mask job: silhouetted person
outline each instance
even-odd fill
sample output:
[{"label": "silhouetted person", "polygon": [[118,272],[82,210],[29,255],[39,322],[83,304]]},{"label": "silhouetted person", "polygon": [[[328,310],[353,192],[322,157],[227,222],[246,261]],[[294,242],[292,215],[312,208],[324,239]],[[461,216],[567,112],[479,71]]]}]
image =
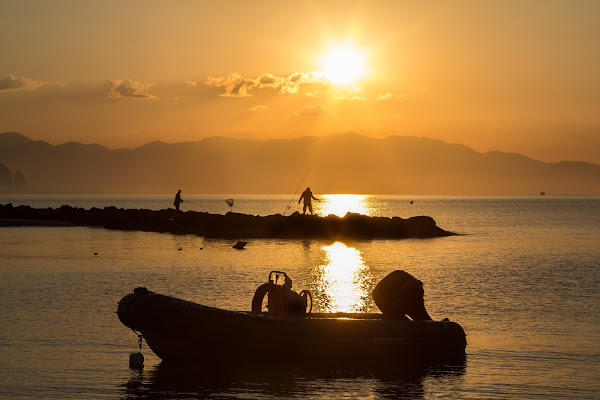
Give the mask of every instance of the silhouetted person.
[{"label": "silhouetted person", "polygon": [[180,211],[179,210],[180,203],[183,203],[183,201],[181,198],[181,190],[178,190],[178,191],[175,197],[174,201],[174,205],[176,209],[176,211]]},{"label": "silhouetted person", "polygon": [[298,202],[299,205],[302,200],[304,201],[303,206],[303,216],[305,213],[308,206],[311,216],[313,213],[312,203],[312,199],[319,201],[318,200],[320,199],[315,198],[309,187],[307,187],[307,189],[302,193]]}]

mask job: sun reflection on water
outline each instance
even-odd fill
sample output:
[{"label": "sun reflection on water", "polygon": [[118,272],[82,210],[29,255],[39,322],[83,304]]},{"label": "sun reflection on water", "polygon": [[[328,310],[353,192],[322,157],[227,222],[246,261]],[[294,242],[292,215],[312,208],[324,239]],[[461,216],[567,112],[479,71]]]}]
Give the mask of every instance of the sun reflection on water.
[{"label": "sun reflection on water", "polygon": [[313,272],[314,284],[313,292],[315,296],[315,301],[321,311],[326,312],[366,312],[370,310],[371,304],[371,293],[374,286],[373,276],[370,269],[365,263],[359,250],[336,241],[333,245],[321,247],[325,254],[325,263],[315,268]]}]

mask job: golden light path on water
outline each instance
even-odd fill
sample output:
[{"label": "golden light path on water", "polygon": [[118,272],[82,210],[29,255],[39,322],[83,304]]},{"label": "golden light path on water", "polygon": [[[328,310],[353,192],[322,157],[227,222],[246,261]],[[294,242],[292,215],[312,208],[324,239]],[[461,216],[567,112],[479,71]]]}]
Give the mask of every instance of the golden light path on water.
[{"label": "golden light path on water", "polygon": [[360,251],[341,242],[336,242],[331,245],[323,246],[322,250],[326,253],[324,263],[313,270],[315,302],[319,304],[322,312],[365,312],[369,311],[371,300],[370,294],[374,286],[373,277],[369,267],[365,263]]},{"label": "golden light path on water", "polygon": [[371,196],[354,194],[328,194],[320,196],[321,201],[317,202],[315,207],[317,214],[324,216],[331,215],[335,215],[342,217],[348,212],[372,216],[379,214],[375,204],[373,202]]}]

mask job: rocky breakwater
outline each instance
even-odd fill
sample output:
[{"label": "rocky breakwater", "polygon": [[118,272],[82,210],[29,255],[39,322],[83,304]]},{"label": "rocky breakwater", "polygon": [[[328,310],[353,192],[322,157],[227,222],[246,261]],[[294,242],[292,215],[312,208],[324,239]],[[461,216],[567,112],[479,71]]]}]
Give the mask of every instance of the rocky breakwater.
[{"label": "rocky breakwater", "polygon": [[50,208],[38,209],[27,206],[14,207],[11,203],[0,206],[0,225],[66,225],[97,226],[109,229],[147,231],[180,234],[193,234],[208,237],[238,239],[244,238],[337,239],[349,238],[362,239],[384,239],[427,238],[449,236],[454,234],[438,227],[433,219],[427,216],[418,216],[405,219],[401,218],[371,217],[350,212],[341,218],[334,215],[323,217],[302,215],[296,212],[289,216],[278,215],[258,216],[230,212],[225,215],[191,211],[177,213],[173,210],[119,209],[112,207],[84,209],[64,205],[57,209]]}]

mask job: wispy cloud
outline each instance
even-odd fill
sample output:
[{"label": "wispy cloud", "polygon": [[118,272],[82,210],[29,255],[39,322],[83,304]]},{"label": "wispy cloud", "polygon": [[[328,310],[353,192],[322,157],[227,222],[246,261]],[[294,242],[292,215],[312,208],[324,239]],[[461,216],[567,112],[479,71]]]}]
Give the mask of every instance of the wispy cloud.
[{"label": "wispy cloud", "polygon": [[354,88],[344,92],[341,96],[336,97],[336,100],[349,101],[365,101],[368,99],[367,98],[360,95],[360,88]]},{"label": "wispy cloud", "polygon": [[248,91],[253,89],[256,85],[255,80],[242,77],[239,73],[233,73],[225,77],[208,77],[204,84],[210,87],[219,87],[225,89],[225,92],[219,96],[228,97],[245,97],[249,96]]},{"label": "wispy cloud", "polygon": [[315,98],[322,97],[326,96],[329,92],[328,90],[316,90],[312,92],[308,92],[304,95],[307,97],[311,97]]},{"label": "wispy cloud", "polygon": [[258,105],[249,109],[251,111],[257,112],[261,112],[270,111],[269,107],[265,105]]},{"label": "wispy cloud", "polygon": [[382,101],[388,101],[394,99],[394,97],[391,92],[388,92],[384,94],[383,93],[379,93],[378,97],[377,95],[377,100]]},{"label": "wispy cloud", "polygon": [[63,86],[64,84],[60,82],[53,83],[49,82],[42,82],[20,76],[20,77],[8,75],[0,79],[0,91],[5,90],[12,90],[27,89],[31,90],[36,89],[42,86],[51,85]]},{"label": "wispy cloud", "polygon": [[190,80],[186,82],[186,85],[191,88],[196,88],[198,84],[196,83],[198,82]]},{"label": "wispy cloud", "polygon": [[225,77],[208,77],[204,83],[210,87],[220,87],[226,91],[219,96],[228,97],[243,97],[252,96],[249,92],[262,89],[275,89],[281,94],[295,94],[299,92],[301,86],[311,84],[319,84],[328,85],[323,75],[315,72],[303,73],[298,72],[291,75],[283,77],[270,74],[264,74],[256,78],[247,78],[237,73],[233,73]]},{"label": "wispy cloud", "polygon": [[326,110],[321,106],[309,106],[301,109],[297,110],[294,114],[301,117],[311,118],[315,118],[331,116],[334,114]]},{"label": "wispy cloud", "polygon": [[365,97],[363,97],[356,95],[352,96],[340,96],[336,97],[336,100],[349,101],[365,101],[368,99]]},{"label": "wispy cloud", "polygon": [[143,83],[132,81],[128,79],[124,80],[114,80],[107,82],[106,86],[107,88],[107,96],[110,98],[139,98],[154,99],[157,97],[145,92],[155,85],[152,83]]},{"label": "wispy cloud", "polygon": [[317,84],[325,89],[329,87],[329,83],[326,79],[324,75],[316,72],[310,72],[308,73],[296,73],[284,78],[280,88],[280,93],[289,93],[293,94],[298,93],[301,86],[306,85]]}]

